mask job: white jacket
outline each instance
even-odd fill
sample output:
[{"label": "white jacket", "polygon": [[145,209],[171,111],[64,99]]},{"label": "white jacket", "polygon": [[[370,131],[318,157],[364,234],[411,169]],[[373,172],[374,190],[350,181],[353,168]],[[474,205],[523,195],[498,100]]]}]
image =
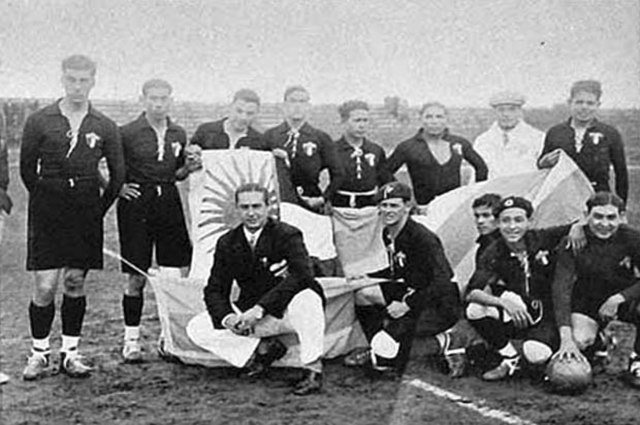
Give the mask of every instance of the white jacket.
[{"label": "white jacket", "polygon": [[508,131],[509,141],[505,147],[504,140],[504,132],[496,122],[485,132],[477,137],[474,144],[474,148],[482,157],[488,166],[490,179],[503,176],[525,173],[537,170],[536,164],[543,147],[545,133],[521,120],[512,130]]}]

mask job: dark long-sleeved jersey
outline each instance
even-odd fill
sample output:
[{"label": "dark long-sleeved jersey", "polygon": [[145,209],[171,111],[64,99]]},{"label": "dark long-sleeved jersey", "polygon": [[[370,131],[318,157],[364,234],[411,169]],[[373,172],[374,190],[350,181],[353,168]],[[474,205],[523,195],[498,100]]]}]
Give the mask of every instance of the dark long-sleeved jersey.
[{"label": "dark long-sleeved jersey", "polygon": [[564,249],[559,253],[554,280],[553,301],[557,319],[559,325],[569,325],[572,299],[581,298],[593,300],[600,304],[606,301],[610,296],[620,293],[627,300],[635,300],[640,298],[640,279],[637,274],[640,269],[640,232],[625,225],[621,225],[617,232],[608,239],[601,239],[597,237],[586,227],[587,246],[574,255],[571,250]]},{"label": "dark long-sleeved jersey", "polygon": [[487,179],[488,171],[486,164],[479,154],[474,150],[470,142],[461,137],[453,135],[446,131],[442,139],[450,143],[451,151],[451,157],[446,163],[440,164],[432,153],[424,139],[422,128],[415,136],[400,143],[389,158],[388,167],[391,173],[395,173],[403,164],[407,165],[408,170],[414,190],[417,203],[423,205],[429,203],[433,198],[461,186],[460,169],[463,158],[474,167],[476,174],[476,181],[483,181]]},{"label": "dark long-sleeved jersey", "polygon": [[612,165],[615,173],[616,192],[625,202],[628,195],[628,174],[622,138],[617,130],[613,127],[595,120],[587,129],[582,139],[582,147],[579,152],[576,147],[575,133],[570,120],[552,127],[546,134],[541,157],[559,148],[566,152],[576,163],[591,182],[595,191],[609,191],[609,170]]}]

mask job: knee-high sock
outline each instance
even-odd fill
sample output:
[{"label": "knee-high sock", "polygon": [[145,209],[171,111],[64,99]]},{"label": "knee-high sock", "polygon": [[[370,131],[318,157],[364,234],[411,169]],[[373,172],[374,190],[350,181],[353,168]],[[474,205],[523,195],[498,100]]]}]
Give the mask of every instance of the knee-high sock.
[{"label": "knee-high sock", "polygon": [[497,319],[491,318],[484,318],[476,320],[469,320],[470,323],[487,342],[495,349],[499,349],[504,347],[509,343],[508,330],[508,326]]},{"label": "knee-high sock", "polygon": [[361,325],[361,326],[368,341],[370,342],[374,335],[383,328],[384,318],[387,316],[383,306],[371,305],[367,306],[355,306],[355,310],[356,316]]},{"label": "knee-high sock", "polygon": [[137,297],[126,295],[123,296],[122,302],[124,317],[125,326],[138,326],[140,325],[143,307],[143,303],[144,301],[142,293],[139,297]]},{"label": "knee-high sock", "polygon": [[55,313],[55,306],[53,302],[46,306],[42,307],[35,305],[32,300],[29,306],[29,313],[31,334],[34,339],[43,339],[49,336],[51,329]]},{"label": "knee-high sock", "polygon": [[62,335],[74,337],[80,336],[84,317],[86,309],[86,297],[83,296],[74,298],[64,295],[61,308],[62,330]]}]

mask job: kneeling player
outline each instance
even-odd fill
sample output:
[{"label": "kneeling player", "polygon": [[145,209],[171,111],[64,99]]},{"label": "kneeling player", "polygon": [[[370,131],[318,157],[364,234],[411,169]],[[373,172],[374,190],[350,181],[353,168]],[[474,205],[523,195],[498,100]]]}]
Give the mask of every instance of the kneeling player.
[{"label": "kneeling player", "polygon": [[511,196],[501,201],[496,211],[500,238],[484,251],[469,284],[467,298],[470,303],[466,311],[468,319],[480,334],[498,352],[502,359],[498,366],[484,373],[482,379],[490,381],[500,380],[512,375],[519,369],[520,357],[510,339],[524,339],[523,352],[526,360],[533,365],[541,365],[547,362],[559,342],[552,314],[551,293],[551,283],[553,276],[553,251],[564,235],[568,233],[570,225],[538,230],[531,230],[532,204],[524,198]]},{"label": "kneeling player", "polygon": [[588,242],[586,249],[576,253],[566,250],[560,252],[555,276],[553,297],[561,341],[557,356],[567,359],[578,359],[586,361],[580,352],[584,352],[591,360],[600,343],[599,332],[610,320],[620,320],[636,325],[636,335],[634,349],[630,356],[627,374],[627,383],[636,388],[640,388],[640,282],[638,275],[640,265],[640,232],[622,223],[625,210],[624,202],[616,195],[606,192],[598,192],[587,201],[587,216],[586,235]]},{"label": "kneeling player", "polygon": [[[444,332],[452,327],[460,318],[460,304],[458,287],[452,280],[452,270],[445,256],[442,245],[437,236],[420,224],[411,219],[409,215],[413,205],[411,189],[402,183],[392,182],[383,186],[378,193],[378,207],[384,225],[383,236],[389,258],[390,267],[372,276],[390,279],[384,283],[359,290],[356,294],[356,313],[372,349],[353,352],[345,360],[346,365],[361,365],[370,360],[374,369],[383,372],[401,373],[408,360],[417,321],[422,316],[425,330],[429,337],[427,343],[433,353],[444,350],[446,355],[450,346],[450,335]],[[465,362],[453,361],[448,366],[462,367]],[[453,355],[447,358],[453,360]]]}]

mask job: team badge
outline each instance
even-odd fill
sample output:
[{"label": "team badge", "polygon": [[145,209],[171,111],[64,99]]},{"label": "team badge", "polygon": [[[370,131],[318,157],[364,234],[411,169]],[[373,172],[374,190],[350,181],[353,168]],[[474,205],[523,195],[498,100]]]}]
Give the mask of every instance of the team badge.
[{"label": "team badge", "polygon": [[625,268],[629,270],[631,270],[632,266],[631,257],[629,256],[625,256],[621,262],[619,264],[620,266]]},{"label": "team badge", "polygon": [[94,149],[96,145],[96,144],[101,138],[100,136],[93,132],[86,134],[85,137],[86,142],[90,149]]},{"label": "team badge", "polygon": [[598,145],[602,139],[604,137],[602,133],[597,132],[595,133],[590,133],[589,135],[593,144],[596,145]]},{"label": "team badge", "polygon": [[303,150],[307,156],[313,156],[317,149],[317,145],[315,143],[311,142],[307,142],[302,145]]},{"label": "team badge", "polygon": [[371,168],[375,166],[375,154],[371,153],[368,153],[364,155],[365,159]]},{"label": "team badge", "polygon": [[549,251],[545,250],[541,250],[536,253],[535,260],[545,266],[549,265]]},{"label": "team badge", "polygon": [[508,199],[504,202],[504,206],[508,207],[512,207],[514,204],[514,203],[513,199]]},{"label": "team badge", "polygon": [[458,155],[462,155],[462,148],[461,144],[457,143],[455,143],[452,147],[452,148]]},{"label": "team badge", "polygon": [[173,152],[175,157],[177,157],[179,156],[182,149],[182,145],[178,142],[173,142],[172,145]]},{"label": "team badge", "polygon": [[400,251],[395,255],[395,259],[399,267],[403,268],[405,266],[406,260],[406,254]]}]

